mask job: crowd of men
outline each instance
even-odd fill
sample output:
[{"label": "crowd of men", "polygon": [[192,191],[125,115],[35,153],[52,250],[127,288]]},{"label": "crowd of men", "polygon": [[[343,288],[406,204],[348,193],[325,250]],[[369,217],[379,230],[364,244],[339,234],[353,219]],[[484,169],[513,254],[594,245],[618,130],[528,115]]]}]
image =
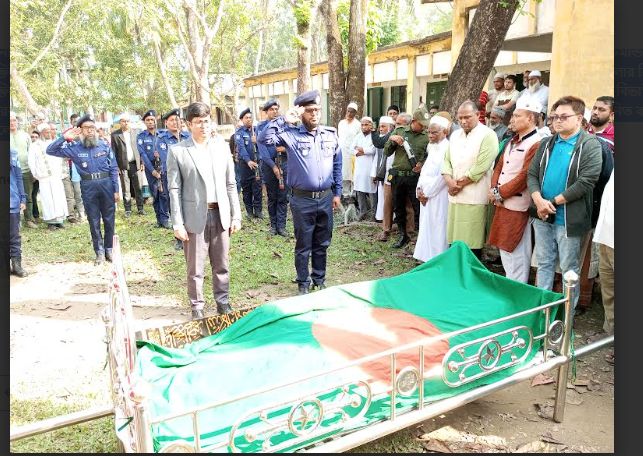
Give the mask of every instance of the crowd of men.
[{"label": "crowd of men", "polygon": [[[288,237],[286,222],[289,206],[294,224],[296,280],[299,294],[325,288],[327,251],[332,239],[333,211],[354,197],[359,219],[382,223],[376,239],[387,242],[396,227],[399,238],[391,246],[400,249],[416,240],[412,255],[422,263],[445,251],[455,241],[464,241],[479,259],[485,246],[496,246],[507,277],[527,284],[531,266],[536,266],[536,286],[552,289],[556,270],[580,272],[593,256],[599,260],[607,332],[613,332],[613,210],[614,98],[598,97],[590,111],[578,97],[566,96],[555,101],[548,116],[548,91],[539,71],[524,72],[525,90],[517,91],[517,76],[498,74],[493,78],[493,88],[474,101],[463,101],[454,117],[438,107],[421,105],[409,114],[392,104],[376,123],[369,115],[357,119],[358,105],[351,101],[337,129],[321,125],[321,99],[317,90],[302,93],[282,116],[279,100],[269,99],[262,105],[263,119],[256,123],[249,108],[239,113],[239,125],[227,145],[212,127],[208,105],[190,104],[185,120],[177,109],[160,116],[165,128],[157,129],[157,113],[152,109],[143,114],[144,131],[131,130],[126,112],[118,118],[120,128],[111,133],[98,130],[91,115],[72,120],[74,127],[57,137],[55,127],[42,119],[29,134],[18,128],[15,115],[10,116],[12,160],[22,180],[12,188],[12,215],[24,207],[24,226],[35,228],[33,184],[38,181],[43,219],[51,230],[88,218],[97,265],[111,258],[115,206],[122,193],[125,216],[130,218],[134,199],[138,214],[144,214],[143,181],[149,185],[158,227],[173,230],[177,249],[185,249],[188,278],[188,291],[194,318],[203,317],[203,272],[205,256],[209,256],[213,274],[213,292],[219,313],[228,313],[228,237],[241,227],[240,194],[249,219],[264,219],[262,207],[265,187],[271,235]],[[11,252],[13,272],[22,276],[19,248]],[[12,216],[12,232],[20,237]]]}]

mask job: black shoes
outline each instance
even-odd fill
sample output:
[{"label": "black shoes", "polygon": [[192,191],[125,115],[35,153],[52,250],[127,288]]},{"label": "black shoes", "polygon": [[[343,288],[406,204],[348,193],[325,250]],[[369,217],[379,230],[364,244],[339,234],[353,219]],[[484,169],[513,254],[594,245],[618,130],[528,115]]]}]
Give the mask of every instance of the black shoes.
[{"label": "black shoes", "polygon": [[204,314],[203,310],[199,309],[197,310],[192,310],[192,318],[193,320],[197,319],[201,319],[204,318]]},{"label": "black shoes", "polygon": [[112,251],[105,250],[105,257],[106,261],[111,262],[113,261]]},{"label": "black shoes", "polygon": [[94,263],[95,266],[97,266],[101,264],[105,261],[105,257],[104,253],[98,253],[96,256]]},{"label": "black shoes", "polygon": [[284,237],[289,237],[288,232],[284,229],[278,229],[277,232],[278,235]]},{"label": "black shoes", "polygon": [[145,215],[145,212],[143,208],[139,208],[141,209],[138,209],[138,215],[143,216]]},{"label": "black shoes", "polygon": [[298,295],[302,295],[309,294],[309,288],[308,286],[303,284],[299,284],[298,287]]},{"label": "black shoes", "polygon": [[323,283],[319,283],[321,284],[313,284],[312,286],[312,290],[322,290],[326,288],[326,285]]},{"label": "black shoes", "polygon": [[180,239],[175,239],[175,243],[174,248],[178,251],[183,250],[183,241],[179,240]]},{"label": "black shoes", "polygon": [[270,231],[270,235],[275,235],[279,232],[278,231],[276,228],[272,227],[271,227],[269,233]]},{"label": "black shoes", "polygon": [[410,237],[405,233],[401,235],[399,239],[392,247],[395,248],[401,248],[403,247],[410,242]]},{"label": "black shoes", "polygon": [[21,263],[21,257],[15,257],[10,259],[11,265],[11,274],[15,275],[22,278],[28,275],[26,271],[22,268]]},{"label": "black shoes", "polygon": [[126,210],[124,214],[125,218],[130,218],[131,214],[132,214],[131,211],[132,210]]},{"label": "black shoes", "polygon": [[221,304],[217,303],[217,311],[219,315],[228,314],[233,312],[233,311],[230,305],[226,303],[225,304]]},{"label": "black shoes", "polygon": [[264,219],[264,217],[262,213],[260,212],[258,213],[253,215],[254,218],[259,219]]}]

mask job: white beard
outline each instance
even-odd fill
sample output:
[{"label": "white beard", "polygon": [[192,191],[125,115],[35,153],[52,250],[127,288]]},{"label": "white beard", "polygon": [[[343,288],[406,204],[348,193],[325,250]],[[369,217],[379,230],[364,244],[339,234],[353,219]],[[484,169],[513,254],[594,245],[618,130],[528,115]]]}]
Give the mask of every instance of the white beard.
[{"label": "white beard", "polygon": [[534,93],[541,87],[541,83],[539,82],[538,82],[530,86],[529,87],[529,91],[530,93]]}]

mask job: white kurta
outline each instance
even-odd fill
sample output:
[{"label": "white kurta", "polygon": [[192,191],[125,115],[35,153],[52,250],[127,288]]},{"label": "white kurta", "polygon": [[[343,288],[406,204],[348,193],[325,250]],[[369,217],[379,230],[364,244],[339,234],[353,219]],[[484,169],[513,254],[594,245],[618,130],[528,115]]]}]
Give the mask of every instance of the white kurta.
[{"label": "white kurta", "polygon": [[[352,155],[355,159],[355,163],[353,177],[353,187],[355,191],[367,193],[375,193],[378,187],[372,182],[371,172],[375,156],[375,150],[370,133],[366,134],[361,133],[355,137],[352,149]],[[356,147],[360,147],[364,150],[364,155],[356,156],[357,151]]]},{"label": "white kurta", "polygon": [[351,148],[355,139],[358,134],[361,134],[361,124],[359,120],[355,119],[350,123],[345,119],[343,119],[339,122],[337,131],[339,143],[342,153],[342,179],[344,180],[353,181],[353,157]]},{"label": "white kurta", "polygon": [[30,169],[35,179],[39,180],[39,187],[42,210],[42,219],[51,223],[60,222],[69,215],[67,203],[62,176],[63,159],[46,154],[46,147],[52,142],[39,140],[31,144],[28,156],[28,161]]},{"label": "white kurta", "polygon": [[417,186],[428,198],[426,205],[420,204],[419,227],[418,236],[413,256],[420,261],[426,261],[443,252],[448,248],[446,232],[448,208],[448,188],[441,172],[441,167],[449,144],[449,140],[445,139],[439,143],[427,145],[427,157],[421,171]]}]

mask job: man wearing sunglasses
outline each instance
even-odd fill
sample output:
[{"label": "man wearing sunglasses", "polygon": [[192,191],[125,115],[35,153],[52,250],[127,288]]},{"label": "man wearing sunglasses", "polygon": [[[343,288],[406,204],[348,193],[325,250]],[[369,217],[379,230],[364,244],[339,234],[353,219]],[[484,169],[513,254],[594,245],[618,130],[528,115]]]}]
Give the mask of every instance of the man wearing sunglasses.
[{"label": "man wearing sunglasses", "polygon": [[[542,141],[528,171],[528,189],[533,201],[529,213],[535,218],[534,225],[537,265],[536,285],[541,288],[552,289],[557,259],[560,263],[561,271],[573,270],[578,274],[580,270],[580,255],[582,238],[591,230],[592,202],[592,192],[600,174],[602,162],[601,146],[598,139],[581,128],[585,105],[584,101],[574,96],[565,96],[553,103],[551,119],[555,135]],[[573,304],[575,309],[580,294],[576,293]]]},{"label": "man wearing sunglasses", "polygon": [[[106,259],[112,262],[112,249],[115,224],[115,202],[120,201],[119,188],[118,166],[113,152],[108,144],[98,140],[95,122],[92,116],[86,115],[78,120],[76,127],[65,131],[62,137],[55,140],[47,147],[46,153],[53,156],[69,158],[77,166],[81,179],[81,190],[83,202],[89,224],[93,246],[96,256],[94,264],[99,265]],[[101,232],[101,218],[104,225],[104,238]]]}]

